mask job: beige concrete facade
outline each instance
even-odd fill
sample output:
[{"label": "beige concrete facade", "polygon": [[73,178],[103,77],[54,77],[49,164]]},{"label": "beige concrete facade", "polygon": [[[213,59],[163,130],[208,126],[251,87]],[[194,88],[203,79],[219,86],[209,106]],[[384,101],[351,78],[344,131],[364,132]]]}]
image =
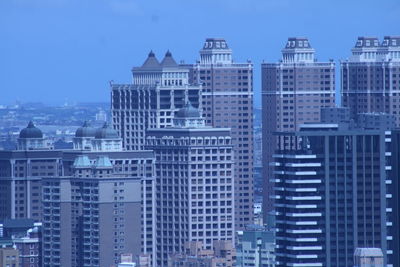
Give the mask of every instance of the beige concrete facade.
[{"label": "beige concrete facade", "polygon": [[200,51],[200,61],[192,65],[186,65],[190,68],[189,79],[190,83],[202,84],[202,97],[203,117],[206,121],[206,125],[219,128],[231,128],[235,154],[235,225],[237,229],[241,229],[247,224],[253,224],[253,201],[254,196],[253,191],[253,65],[250,61],[243,63],[237,63],[232,60],[232,51],[224,39],[218,38],[207,38],[203,47]]},{"label": "beige concrete facade", "polygon": [[320,109],[323,107],[335,107],[335,64],[333,61],[327,62],[316,62],[314,58],[314,50],[310,45],[307,38],[289,38],[284,49],[282,51],[283,56],[281,61],[277,63],[262,63],[262,78],[263,154],[263,165],[264,193],[263,208],[264,216],[273,209],[272,190],[273,183],[269,182],[273,178],[269,164],[272,160],[272,155],[276,148],[276,137],[272,134],[277,131],[286,131],[291,132],[299,130],[299,125],[306,123],[320,122]]}]

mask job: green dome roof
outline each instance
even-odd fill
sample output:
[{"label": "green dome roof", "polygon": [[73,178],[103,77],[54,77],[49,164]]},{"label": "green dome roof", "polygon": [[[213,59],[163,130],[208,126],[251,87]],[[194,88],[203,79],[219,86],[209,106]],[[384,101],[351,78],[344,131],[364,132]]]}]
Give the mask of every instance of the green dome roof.
[{"label": "green dome roof", "polygon": [[86,120],[83,125],[83,126],[78,128],[75,133],[75,137],[95,137],[96,131],[94,128],[90,127],[89,123]]},{"label": "green dome roof", "polygon": [[91,165],[89,157],[86,155],[78,155],[75,159],[73,165],[74,168],[87,168],[91,167]]},{"label": "green dome roof", "polygon": [[113,168],[113,166],[108,156],[103,156],[105,155],[98,157],[94,166],[96,167],[94,168]]},{"label": "green dome roof", "polygon": [[21,130],[19,136],[19,138],[43,138],[43,134],[41,130],[35,127],[32,121],[30,121],[27,127]]},{"label": "green dome roof", "polygon": [[103,127],[98,129],[95,134],[95,138],[98,139],[119,139],[119,136],[117,131],[109,127],[107,123],[104,123]]}]

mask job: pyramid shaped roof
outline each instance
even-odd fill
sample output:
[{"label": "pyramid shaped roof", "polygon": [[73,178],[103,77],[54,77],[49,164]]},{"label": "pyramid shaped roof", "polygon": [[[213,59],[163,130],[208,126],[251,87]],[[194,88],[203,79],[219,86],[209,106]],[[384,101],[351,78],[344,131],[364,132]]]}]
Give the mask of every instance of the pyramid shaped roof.
[{"label": "pyramid shaped roof", "polygon": [[150,68],[148,69],[158,68],[160,67],[160,63],[159,62],[155,56],[154,52],[152,51],[149,52],[148,57],[145,61],[142,66],[142,68]]},{"label": "pyramid shaped roof", "polygon": [[172,53],[168,50],[165,55],[164,59],[161,62],[161,66],[164,67],[177,67],[178,65],[172,56]]}]

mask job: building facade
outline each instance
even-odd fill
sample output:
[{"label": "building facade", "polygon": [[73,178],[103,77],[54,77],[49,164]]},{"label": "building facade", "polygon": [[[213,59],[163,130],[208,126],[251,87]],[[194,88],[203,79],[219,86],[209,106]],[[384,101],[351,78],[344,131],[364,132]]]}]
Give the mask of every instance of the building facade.
[{"label": "building facade", "polygon": [[352,117],[359,113],[378,112],[383,112],[391,114],[396,117],[396,127],[400,126],[400,36],[385,36],[381,43],[377,37],[359,37],[354,48],[352,50],[352,56],[347,60],[341,62],[341,90],[343,106],[350,108]]},{"label": "building facade", "polygon": [[[389,199],[389,204],[392,211],[389,215],[389,220],[392,224],[392,227],[388,231],[388,236],[392,236],[391,244],[390,248],[393,252],[400,251],[400,182],[398,178],[400,175],[400,129],[392,130],[391,139],[391,146],[389,152],[391,156],[391,164],[392,168],[391,173],[391,181],[392,183],[388,189],[388,193],[392,195],[392,198]],[[389,262],[394,266],[400,266],[400,253],[394,253],[389,256]]]},{"label": "building facade", "polygon": [[185,249],[184,253],[172,255],[169,258],[168,267],[217,267],[221,266],[230,267],[236,266],[234,265],[235,259],[235,251],[232,242],[219,240],[213,242],[213,249],[205,249],[201,241],[193,241],[185,243]]},{"label": "building facade", "polygon": [[238,240],[236,250],[237,248],[236,266],[241,267],[253,266],[256,267],[275,267],[275,258],[274,254],[275,246],[275,234],[273,230],[270,230],[258,225],[249,225],[243,230],[237,232]]},{"label": "building facade", "polygon": [[123,147],[127,150],[139,150],[144,148],[146,130],[152,128],[163,128],[168,126],[172,126],[172,120],[176,111],[184,106],[187,101],[191,102],[194,107],[201,108],[200,93],[201,95],[201,86],[189,82],[189,70],[178,65],[173,58],[171,53],[168,51],[163,59],[160,63],[153,52],[149,53],[148,57],[141,67],[133,67],[132,72],[133,79],[131,84],[111,84],[112,118],[113,127],[118,131],[119,135],[123,140]]},{"label": "building facade", "polygon": [[262,104],[263,162],[264,197],[263,202],[263,208],[264,218],[273,208],[273,201],[271,197],[273,190],[273,183],[271,183],[273,176],[272,170],[267,163],[272,161],[272,155],[276,147],[277,142],[273,133],[277,131],[294,131],[299,130],[300,124],[320,121],[320,109],[323,107],[335,107],[335,64],[333,61],[327,62],[318,62],[315,57],[315,51],[311,46],[307,38],[289,38],[284,49],[282,51],[282,60],[277,63],[262,63]]},{"label": "building facade", "polygon": [[41,194],[41,178],[61,175],[62,171],[61,155],[61,151],[52,150],[44,145],[45,143],[41,130],[36,128],[31,121],[27,127],[21,130],[18,140],[18,150],[6,150],[0,151],[0,220],[6,219],[27,218],[31,218],[37,221],[41,221],[42,217]]},{"label": "building facade", "polygon": [[356,248],[356,250],[354,254],[354,267],[372,267],[370,266],[377,267],[385,267],[384,263],[383,254],[380,248]]},{"label": "building facade", "polygon": [[[0,151],[1,199],[1,218],[31,218],[35,221],[43,221],[43,266],[108,266],[118,263],[120,254],[131,253],[136,256],[145,255],[152,259],[155,248],[155,203],[154,154],[150,151],[123,151],[122,141],[117,132],[106,124],[102,128],[94,129],[86,123],[77,129],[74,139],[74,149],[66,150],[54,150],[36,146],[31,148],[21,147],[19,151]],[[28,144],[38,138],[40,130],[30,125],[21,131],[20,138],[24,138],[24,144]]]},{"label": "building facade", "polygon": [[93,147],[89,150],[82,146],[83,150],[63,151],[62,163],[64,175],[42,178],[43,206],[43,266],[96,266],[107,267],[118,263],[121,254],[130,253],[137,256],[143,253],[152,255],[155,248],[154,185],[154,154],[150,151],[122,151],[122,141],[117,132],[106,125],[94,131],[86,125],[78,129],[74,141],[74,147],[79,146],[84,138]]},{"label": "building facade", "polygon": [[167,266],[169,255],[183,252],[185,243],[189,241],[201,241],[204,249],[212,249],[214,240],[227,240],[234,243],[234,157],[230,129],[226,128],[214,128],[205,126],[199,110],[188,104],[177,112],[174,121],[174,127],[147,130],[147,142],[146,149],[153,150],[156,157],[156,179],[157,255],[157,266]]},{"label": "building facade", "polygon": [[207,125],[219,128],[231,128],[232,142],[234,146],[235,154],[235,222],[237,229],[242,228],[247,224],[253,224],[253,200],[254,196],[253,191],[253,64],[249,61],[242,63],[237,63],[233,61],[232,51],[225,40],[221,38],[207,38],[202,49],[200,51],[200,60],[192,65],[183,65],[190,68],[189,77],[190,83],[202,84],[202,95],[201,99],[203,111],[203,117]]},{"label": "building facade", "polygon": [[355,125],[350,122],[310,124],[301,125],[300,131],[278,133],[278,141],[293,144],[289,146],[285,145],[273,155],[274,161],[270,165],[274,167],[275,181],[276,239],[276,266],[314,266],[349,267],[353,266],[353,255],[357,247],[376,247],[383,251],[385,266],[395,266],[390,263],[390,257],[394,254],[390,232],[392,227],[390,201],[393,196],[389,191],[391,183],[391,172],[389,148],[391,144],[391,128],[394,124],[394,120],[386,115],[376,115],[383,124],[372,128],[362,120]]},{"label": "building facade", "polygon": [[19,259],[18,250],[13,248],[0,248],[0,265],[6,267],[18,267],[19,265]]},{"label": "building facade", "polygon": [[18,253],[19,261],[19,267],[42,267],[41,254],[41,248],[42,250],[41,241],[41,233],[42,223],[34,223],[34,220],[30,219],[7,219],[2,223],[0,225],[0,247],[4,247],[13,248],[17,249]]},{"label": "building facade", "polygon": [[[102,266],[107,267],[118,263],[121,254],[128,253],[138,255],[147,250],[151,254],[153,247],[152,238],[154,234],[153,201],[153,169],[154,159],[151,152],[133,152],[123,155],[99,155],[95,153],[89,153],[77,156],[70,167],[74,173],[70,176],[43,178],[43,223],[44,227],[43,240],[43,258],[44,266]],[[136,170],[128,172],[119,172],[118,161],[125,163],[123,169]],[[148,200],[150,205],[146,205]]]}]

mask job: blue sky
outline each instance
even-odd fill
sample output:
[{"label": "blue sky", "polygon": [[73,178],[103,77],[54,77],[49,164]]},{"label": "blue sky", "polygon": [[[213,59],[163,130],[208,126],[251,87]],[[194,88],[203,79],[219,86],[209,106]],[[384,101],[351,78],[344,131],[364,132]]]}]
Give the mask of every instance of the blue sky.
[{"label": "blue sky", "polygon": [[198,59],[198,52],[206,37],[224,37],[233,50],[235,61],[253,60],[255,67],[255,79],[254,86],[256,105],[260,106],[260,64],[263,60],[273,62],[279,60],[281,50],[288,36],[307,36],[315,50],[320,61],[331,59],[339,60],[347,58],[358,36],[364,35],[382,37],[386,35],[400,35],[400,0],[258,0],[162,0],[158,1],[148,0],[0,0],[0,103],[9,104],[15,101],[40,101],[45,103],[62,104],[66,99],[70,102],[109,101],[110,91],[107,83],[111,80],[122,83],[130,82],[130,70],[132,66],[141,65],[151,48],[160,59],[168,48],[176,59],[191,63]]}]

